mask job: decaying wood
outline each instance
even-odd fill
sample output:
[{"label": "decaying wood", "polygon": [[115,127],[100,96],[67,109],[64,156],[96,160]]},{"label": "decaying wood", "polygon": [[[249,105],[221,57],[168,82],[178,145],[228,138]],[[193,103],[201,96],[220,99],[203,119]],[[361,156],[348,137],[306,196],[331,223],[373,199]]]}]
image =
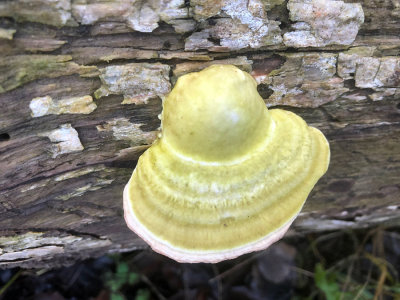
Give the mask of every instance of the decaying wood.
[{"label": "decaying wood", "polygon": [[330,140],[332,156],[330,169],[313,191],[302,213],[293,227],[292,232],[364,227],[373,224],[400,224],[400,2],[391,0],[378,1],[364,0],[357,4],[352,1],[276,0],[264,1],[254,0],[128,1],[42,0],[24,1],[0,1],[0,267],[24,266],[29,267],[55,266],[106,253],[127,251],[147,246],[125,226],[122,208],[122,191],[140,154],[156,139],[162,99],[181,75],[215,63],[233,64],[251,73],[259,83],[259,91],[269,107],[282,106],[301,115],[312,125],[321,129]]}]

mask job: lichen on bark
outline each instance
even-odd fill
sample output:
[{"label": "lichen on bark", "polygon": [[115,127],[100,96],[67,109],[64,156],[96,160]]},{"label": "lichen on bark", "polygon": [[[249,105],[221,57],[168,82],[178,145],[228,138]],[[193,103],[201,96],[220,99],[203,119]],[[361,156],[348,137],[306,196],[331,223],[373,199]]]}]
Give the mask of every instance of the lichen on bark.
[{"label": "lichen on bark", "polygon": [[150,98],[159,97],[164,97],[170,90],[171,86],[169,80],[169,72],[170,68],[168,65],[143,63],[134,63],[130,64],[109,66],[100,70],[101,73],[100,78],[102,82],[102,86],[95,92],[95,96],[97,99],[112,94],[124,94],[124,99],[122,104],[134,104],[146,103]]}]

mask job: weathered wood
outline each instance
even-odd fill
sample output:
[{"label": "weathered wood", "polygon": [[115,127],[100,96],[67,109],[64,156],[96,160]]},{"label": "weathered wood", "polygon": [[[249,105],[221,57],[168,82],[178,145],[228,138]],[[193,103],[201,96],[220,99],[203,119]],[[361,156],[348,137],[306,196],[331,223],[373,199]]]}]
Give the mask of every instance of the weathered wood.
[{"label": "weathered wood", "polygon": [[123,219],[122,192],[139,156],[156,139],[163,99],[179,76],[215,63],[234,64],[252,74],[259,83],[259,90],[269,107],[282,106],[301,115],[312,125],[321,129],[330,140],[332,155],[330,169],[313,191],[291,232],[299,232],[362,227],[374,224],[400,224],[400,34],[399,2],[386,0],[382,1],[360,0],[360,5],[347,1],[272,0],[268,1],[209,1],[205,0],[137,2],[66,0],[61,1],[35,0],[28,5],[26,1],[4,1],[0,3],[0,267],[40,267],[67,264],[86,257],[143,248],[147,246],[127,228]]}]

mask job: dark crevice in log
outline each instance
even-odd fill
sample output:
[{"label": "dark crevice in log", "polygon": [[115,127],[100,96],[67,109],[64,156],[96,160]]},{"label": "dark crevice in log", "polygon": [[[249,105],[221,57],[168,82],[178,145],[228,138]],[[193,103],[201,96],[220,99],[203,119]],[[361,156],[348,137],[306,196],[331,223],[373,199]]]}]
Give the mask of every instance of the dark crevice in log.
[{"label": "dark crevice in log", "polygon": [[0,136],[0,142],[7,141],[10,139],[10,135],[7,133],[1,133]]},{"label": "dark crevice in log", "polygon": [[265,99],[268,99],[274,92],[273,90],[269,88],[269,85],[265,84],[260,84],[257,86],[257,90],[261,97]]}]

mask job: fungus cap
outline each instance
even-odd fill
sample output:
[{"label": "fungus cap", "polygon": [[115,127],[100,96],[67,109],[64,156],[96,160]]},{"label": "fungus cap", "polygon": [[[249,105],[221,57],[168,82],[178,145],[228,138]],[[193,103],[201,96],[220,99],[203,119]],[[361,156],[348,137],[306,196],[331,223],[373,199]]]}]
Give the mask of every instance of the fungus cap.
[{"label": "fungus cap", "polygon": [[213,65],[197,73],[190,73],[179,78],[174,88],[163,103],[162,122],[162,135],[139,159],[131,178],[124,190],[124,205],[125,219],[130,229],[146,241],[155,251],[181,262],[215,262],[233,258],[246,253],[264,249],[282,237],[298,214],[312,188],[328,168],[330,154],[328,142],[320,131],[307,125],[301,118],[293,113],[279,109],[268,110],[257,92],[257,84],[250,75],[233,66],[225,65]]}]

